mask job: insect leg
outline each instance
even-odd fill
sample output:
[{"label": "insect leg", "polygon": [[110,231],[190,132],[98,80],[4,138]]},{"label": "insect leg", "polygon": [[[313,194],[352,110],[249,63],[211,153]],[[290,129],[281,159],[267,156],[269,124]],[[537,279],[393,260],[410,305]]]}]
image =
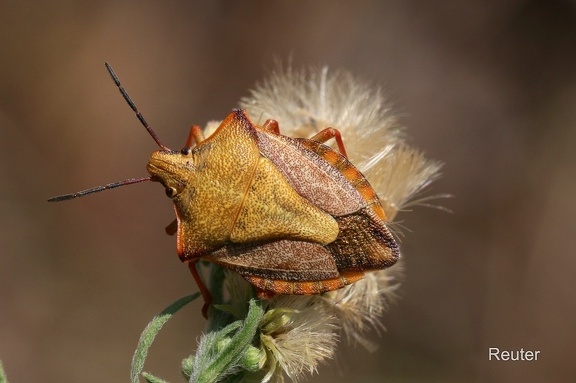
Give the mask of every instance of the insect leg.
[{"label": "insect leg", "polygon": [[197,269],[198,259],[188,262],[189,269],[196,282],[201,293],[204,299],[204,304],[202,308],[202,315],[208,320],[208,309],[212,301],[212,297],[209,291],[202,280]]},{"label": "insect leg", "polygon": [[265,121],[266,122],[262,125],[262,129],[269,132],[277,134],[281,134],[280,133],[279,125],[277,121],[272,119],[269,119]]},{"label": "insect leg", "polygon": [[177,219],[174,219],[170,224],[166,226],[165,230],[168,235],[172,236],[176,234],[178,228],[178,224]]},{"label": "insect leg", "polygon": [[340,152],[344,157],[348,158],[346,152],[341,135],[339,131],[333,128],[326,128],[313,136],[309,139],[323,143],[333,138],[334,138],[337,144],[338,148]]},{"label": "insect leg", "polygon": [[185,152],[189,152],[191,148],[194,143],[197,145],[203,141],[205,140],[205,138],[201,127],[196,125],[193,125],[190,130],[186,143],[183,149],[182,150],[183,154]]}]

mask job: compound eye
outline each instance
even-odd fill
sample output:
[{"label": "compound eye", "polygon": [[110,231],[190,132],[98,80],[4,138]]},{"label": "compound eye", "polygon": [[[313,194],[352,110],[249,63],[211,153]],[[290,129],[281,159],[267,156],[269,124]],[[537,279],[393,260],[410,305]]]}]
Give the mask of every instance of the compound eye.
[{"label": "compound eye", "polygon": [[190,155],[191,151],[191,148],[189,147],[183,147],[185,148],[181,149],[181,154],[186,156]]},{"label": "compound eye", "polygon": [[177,194],[177,192],[175,188],[171,187],[167,187],[165,190],[167,197],[172,198]]}]

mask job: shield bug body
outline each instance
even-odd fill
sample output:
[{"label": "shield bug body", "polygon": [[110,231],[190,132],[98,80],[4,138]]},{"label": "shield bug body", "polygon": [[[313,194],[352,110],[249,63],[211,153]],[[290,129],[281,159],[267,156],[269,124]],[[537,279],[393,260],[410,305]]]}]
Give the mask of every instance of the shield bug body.
[{"label": "shield bug body", "polygon": [[[136,108],[111,68],[106,66],[122,94],[161,149],[152,153],[147,166],[150,177],[125,181],[51,199],[56,202],[127,184],[148,180],[160,182],[173,202],[176,214],[177,251],[180,259],[188,264],[208,304],[210,296],[196,269],[197,262],[202,258],[237,272],[258,289],[261,294],[314,294],[337,289],[361,279],[366,271],[388,268],[399,258],[398,246],[386,226],[387,218],[375,192],[366,179],[348,160],[338,131],[329,128],[308,139],[281,135],[276,121],[268,120],[262,127],[252,123],[243,110],[235,110],[227,116],[213,134],[205,139],[199,126],[192,127],[186,146],[180,151],[170,150],[162,144]],[[336,139],[340,152],[322,143],[332,138]]]}]

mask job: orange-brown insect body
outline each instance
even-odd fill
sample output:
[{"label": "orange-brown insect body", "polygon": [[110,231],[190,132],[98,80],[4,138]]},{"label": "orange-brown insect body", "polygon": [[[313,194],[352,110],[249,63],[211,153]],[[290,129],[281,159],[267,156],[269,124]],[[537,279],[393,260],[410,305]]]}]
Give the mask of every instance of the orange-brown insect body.
[{"label": "orange-brown insect body", "polygon": [[[164,146],[126,92],[110,65],[106,63],[106,68],[125,100],[161,150],[153,152],[147,166],[150,177],[130,179],[48,199],[53,202],[68,200],[122,186],[150,180],[161,182],[173,200],[176,214],[176,223],[169,226],[166,231],[177,233],[177,249],[181,260],[187,263],[205,299],[204,316],[211,298],[195,267],[199,259],[205,259],[236,271],[264,294],[313,294],[337,289],[361,279],[366,271],[388,268],[399,258],[398,246],[385,225],[387,218],[375,192],[363,175],[347,160],[339,132],[331,127],[323,130],[310,139],[301,138],[295,139],[280,134],[277,122],[269,120],[262,126],[254,125],[242,110],[234,110],[210,137],[204,138],[201,128],[193,126],[186,147],[179,152],[171,150]],[[340,153],[322,143],[333,137],[337,140]]]},{"label": "orange-brown insect body", "polygon": [[272,122],[261,127],[252,123],[243,111],[237,110],[231,113],[211,136],[205,139],[197,133],[195,147],[179,152],[163,149],[152,154],[147,167],[153,181],[162,182],[174,203],[177,220],[177,248],[181,261],[195,263],[200,259],[212,261],[237,272],[262,291],[285,294],[310,294],[333,290],[362,279],[364,271],[386,268],[395,263],[399,255],[397,244],[385,225],[386,217],[376,194],[362,174],[341,154],[313,139],[293,139],[275,132],[276,124]]}]

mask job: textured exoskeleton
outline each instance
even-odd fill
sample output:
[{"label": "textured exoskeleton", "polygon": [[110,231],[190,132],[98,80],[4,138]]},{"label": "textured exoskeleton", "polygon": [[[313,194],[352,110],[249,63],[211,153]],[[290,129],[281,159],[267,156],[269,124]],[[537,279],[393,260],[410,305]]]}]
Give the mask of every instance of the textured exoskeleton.
[{"label": "textured exoskeleton", "polygon": [[210,137],[204,138],[198,128],[190,134],[197,145],[178,151],[164,149],[153,152],[147,167],[153,181],[161,181],[174,203],[177,220],[177,249],[181,260],[188,263],[201,289],[207,293],[194,266],[200,258],[236,271],[263,292],[283,294],[313,294],[337,289],[361,279],[366,271],[388,268],[398,260],[399,250],[395,240],[385,225],[387,218],[375,192],[363,175],[340,153],[321,142],[335,134],[320,134],[310,139],[287,137],[279,133],[277,122],[270,120],[263,126],[254,125],[242,110],[234,110]]}]

